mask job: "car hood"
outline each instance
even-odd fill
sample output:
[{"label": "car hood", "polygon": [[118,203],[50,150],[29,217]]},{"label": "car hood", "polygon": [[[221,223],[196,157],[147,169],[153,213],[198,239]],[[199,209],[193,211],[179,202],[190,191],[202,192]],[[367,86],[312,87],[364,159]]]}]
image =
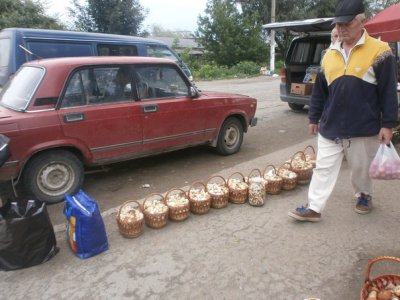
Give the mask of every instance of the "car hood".
[{"label": "car hood", "polygon": [[246,95],[236,94],[228,93],[224,92],[206,91],[201,91],[201,97],[216,97],[221,98],[232,97],[249,98],[251,98],[250,97]]}]

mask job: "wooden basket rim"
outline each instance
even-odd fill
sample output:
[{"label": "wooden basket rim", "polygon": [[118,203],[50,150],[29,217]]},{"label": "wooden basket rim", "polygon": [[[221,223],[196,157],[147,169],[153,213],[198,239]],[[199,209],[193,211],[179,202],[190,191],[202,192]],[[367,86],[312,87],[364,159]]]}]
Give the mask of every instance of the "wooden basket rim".
[{"label": "wooden basket rim", "polygon": [[227,181],[223,176],[219,175],[215,175],[210,177],[209,177],[207,181],[206,182],[206,186],[210,181],[211,179],[216,178],[220,178],[224,181],[224,185],[227,186]]},{"label": "wooden basket rim", "polygon": [[136,203],[140,212],[143,213],[143,208],[142,206],[138,201],[134,200],[127,200],[129,201],[125,201],[120,207],[118,211],[117,218],[118,219],[120,219],[120,216],[122,208],[126,206],[127,204],[132,203]]}]

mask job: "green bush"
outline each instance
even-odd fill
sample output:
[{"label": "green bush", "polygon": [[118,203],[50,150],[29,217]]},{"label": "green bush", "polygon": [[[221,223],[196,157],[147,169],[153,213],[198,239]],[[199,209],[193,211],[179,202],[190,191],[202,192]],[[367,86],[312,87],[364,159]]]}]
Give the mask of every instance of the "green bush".
[{"label": "green bush", "polygon": [[254,75],[258,75],[260,71],[260,66],[254,62],[248,61],[243,61],[245,62],[241,62],[231,68],[230,71],[231,71],[233,75],[240,76],[240,77],[245,76]]},{"label": "green bush", "polygon": [[260,66],[253,62],[245,61],[246,62],[241,62],[234,66],[230,68],[223,66],[214,65],[210,63],[204,64],[195,64],[194,62],[190,63],[192,74],[195,80],[205,80],[222,79],[237,78],[241,78],[258,75],[260,70]]},{"label": "green bush", "polygon": [[275,64],[275,69],[274,73],[280,75],[281,70],[284,66],[284,61],[282,60],[278,60],[280,61],[276,61]]}]

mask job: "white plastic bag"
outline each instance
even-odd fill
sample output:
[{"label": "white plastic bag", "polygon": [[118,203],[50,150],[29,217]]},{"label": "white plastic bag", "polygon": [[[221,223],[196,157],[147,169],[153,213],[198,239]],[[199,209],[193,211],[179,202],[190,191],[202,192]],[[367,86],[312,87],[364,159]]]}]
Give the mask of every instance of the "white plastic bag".
[{"label": "white plastic bag", "polygon": [[400,158],[396,151],[396,150],[392,143],[387,145],[385,144],[381,144],[376,154],[374,159],[371,164],[369,170],[369,174],[371,178],[376,179],[390,180],[393,179],[400,179]]}]

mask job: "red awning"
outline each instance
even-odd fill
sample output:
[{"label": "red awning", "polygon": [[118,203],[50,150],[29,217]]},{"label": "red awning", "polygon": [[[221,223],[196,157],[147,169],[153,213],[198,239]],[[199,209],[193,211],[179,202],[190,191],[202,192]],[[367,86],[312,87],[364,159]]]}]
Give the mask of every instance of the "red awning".
[{"label": "red awning", "polygon": [[400,41],[400,4],[395,4],[383,10],[368,21],[365,25],[366,30],[370,35],[380,39],[387,42],[393,42]]}]

